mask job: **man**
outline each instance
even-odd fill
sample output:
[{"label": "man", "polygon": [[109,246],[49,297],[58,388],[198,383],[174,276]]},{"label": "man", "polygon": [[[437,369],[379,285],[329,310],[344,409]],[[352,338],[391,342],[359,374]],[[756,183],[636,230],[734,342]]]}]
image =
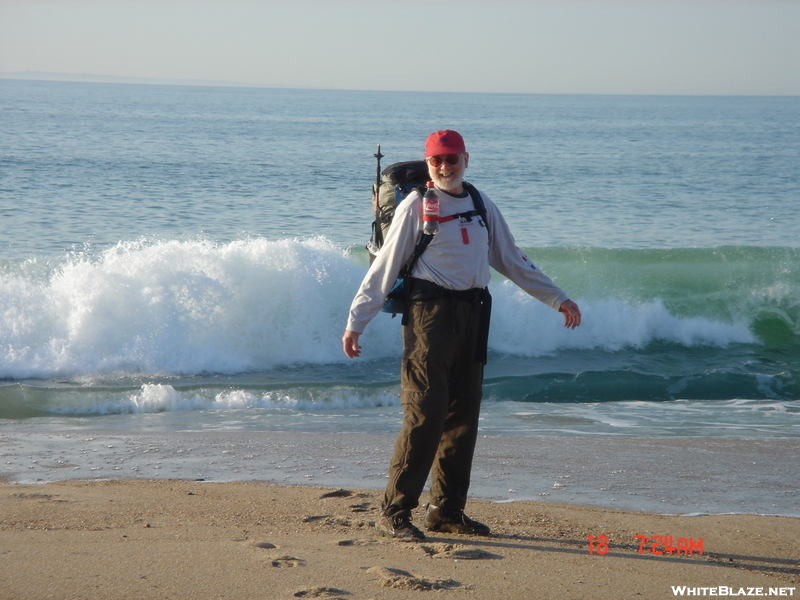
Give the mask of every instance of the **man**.
[{"label": "man", "polygon": [[[489,527],[464,515],[476,438],[482,390],[485,338],[488,326],[487,301],[491,266],[512,280],[526,292],[564,314],[565,326],[574,329],[582,322],[579,307],[518,250],[506,222],[495,204],[481,194],[487,218],[468,214],[477,208],[465,186],[462,178],[470,160],[462,136],[451,129],[434,132],[427,138],[424,156],[439,199],[442,222],[437,233],[414,265],[411,279],[407,279],[409,304],[403,328],[404,345],[401,378],[401,401],[404,412],[403,427],[395,446],[378,526],[381,534],[406,540],[422,540],[425,536],[411,521],[412,510],[417,506],[429,473],[431,477],[430,503],[425,525],[429,531],[489,535]],[[419,193],[413,192],[398,206],[383,246],[366,275],[352,304],[343,341],[344,353],[351,358],[360,356],[359,337],[370,320],[378,313],[401,270],[414,252],[422,226],[422,201]]]}]

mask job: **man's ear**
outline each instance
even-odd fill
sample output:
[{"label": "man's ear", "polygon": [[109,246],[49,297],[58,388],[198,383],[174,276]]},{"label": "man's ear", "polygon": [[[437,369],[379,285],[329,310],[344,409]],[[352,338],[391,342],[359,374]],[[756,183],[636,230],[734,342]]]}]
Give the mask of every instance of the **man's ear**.
[{"label": "man's ear", "polygon": [[466,151],[464,154],[464,164],[465,170],[468,166],[469,158],[469,155]]}]

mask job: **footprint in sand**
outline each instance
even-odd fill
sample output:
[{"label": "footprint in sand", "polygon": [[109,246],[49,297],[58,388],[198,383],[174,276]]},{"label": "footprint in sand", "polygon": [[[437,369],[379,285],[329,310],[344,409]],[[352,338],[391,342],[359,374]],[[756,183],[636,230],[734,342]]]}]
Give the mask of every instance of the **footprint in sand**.
[{"label": "footprint in sand", "polygon": [[15,493],[8,496],[12,498],[26,499],[43,500],[47,500],[51,499],[55,496],[50,494],[36,493],[29,494],[27,493]]},{"label": "footprint in sand", "polygon": [[445,558],[467,560],[500,559],[504,557],[499,555],[493,554],[478,548],[472,548],[457,544],[441,543],[428,544],[420,545],[421,549],[433,558]]},{"label": "footprint in sand", "polygon": [[273,567],[294,567],[301,566],[304,564],[304,560],[294,557],[286,555],[274,558],[273,558],[271,563]]},{"label": "footprint in sand", "polygon": [[335,542],[337,545],[343,547],[362,546],[376,543],[374,539],[346,539]]},{"label": "footprint in sand", "polygon": [[270,542],[266,542],[262,541],[263,542],[256,542],[253,544],[256,548],[265,549],[275,549],[278,547]]},{"label": "footprint in sand", "polygon": [[359,528],[371,527],[375,525],[372,521],[360,519],[353,519],[345,515],[311,515],[303,518],[301,522],[309,524],[319,524],[331,527]]},{"label": "footprint in sand", "polygon": [[383,567],[372,567],[366,572],[378,577],[378,584],[382,586],[397,589],[416,591],[441,590],[453,589],[461,586],[460,582],[450,579],[446,580],[430,579],[423,578],[403,570]]},{"label": "footprint in sand", "polygon": [[338,489],[331,492],[325,493],[320,496],[321,499],[329,498],[348,497],[352,496],[353,492],[349,490],[343,489]]},{"label": "footprint in sand", "polygon": [[330,519],[334,517],[333,515],[310,515],[312,516],[307,516],[303,518],[302,523],[315,523]]},{"label": "footprint in sand", "polygon": [[329,600],[344,600],[343,596],[351,594],[350,592],[330,587],[317,587],[306,590],[301,590],[292,594],[298,598],[325,598]]}]

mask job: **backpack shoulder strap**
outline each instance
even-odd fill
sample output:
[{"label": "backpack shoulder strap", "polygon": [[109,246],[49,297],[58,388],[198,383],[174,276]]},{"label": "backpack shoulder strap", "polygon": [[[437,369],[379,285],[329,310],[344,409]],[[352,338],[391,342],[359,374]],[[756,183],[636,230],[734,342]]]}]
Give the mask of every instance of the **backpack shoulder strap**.
[{"label": "backpack shoulder strap", "polygon": [[477,214],[482,217],[488,227],[487,211],[480,192],[470,183],[464,181],[463,185],[471,197]]},{"label": "backpack shoulder strap", "polygon": [[402,269],[401,274],[404,278],[410,276],[418,260],[433,238],[433,234],[422,234],[411,257],[405,267]]}]

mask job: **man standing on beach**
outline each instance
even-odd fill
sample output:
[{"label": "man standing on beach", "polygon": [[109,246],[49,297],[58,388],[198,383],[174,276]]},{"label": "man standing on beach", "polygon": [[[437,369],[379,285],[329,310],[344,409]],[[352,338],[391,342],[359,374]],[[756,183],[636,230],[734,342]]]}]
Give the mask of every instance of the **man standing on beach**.
[{"label": "man standing on beach", "polygon": [[[462,177],[470,159],[462,136],[451,129],[434,132],[427,138],[424,157],[440,203],[440,228],[415,264],[410,278],[406,278],[409,302],[403,328],[404,345],[401,378],[401,401],[404,412],[403,427],[395,445],[378,528],[384,536],[421,541],[425,536],[411,521],[412,510],[417,506],[429,473],[431,477],[430,503],[425,524],[428,531],[488,535],[489,527],[470,518],[464,513],[478,428],[488,324],[490,265],[532,296],[564,314],[565,326],[574,329],[582,322],[579,307],[517,249],[508,226],[496,205],[481,194],[486,213],[485,218],[465,216],[478,207],[472,199]],[[423,223],[422,197],[414,191],[398,206],[384,244],[368,271],[351,306],[343,343],[344,353],[351,358],[360,356],[359,336],[379,311],[399,274],[414,252]]]}]

